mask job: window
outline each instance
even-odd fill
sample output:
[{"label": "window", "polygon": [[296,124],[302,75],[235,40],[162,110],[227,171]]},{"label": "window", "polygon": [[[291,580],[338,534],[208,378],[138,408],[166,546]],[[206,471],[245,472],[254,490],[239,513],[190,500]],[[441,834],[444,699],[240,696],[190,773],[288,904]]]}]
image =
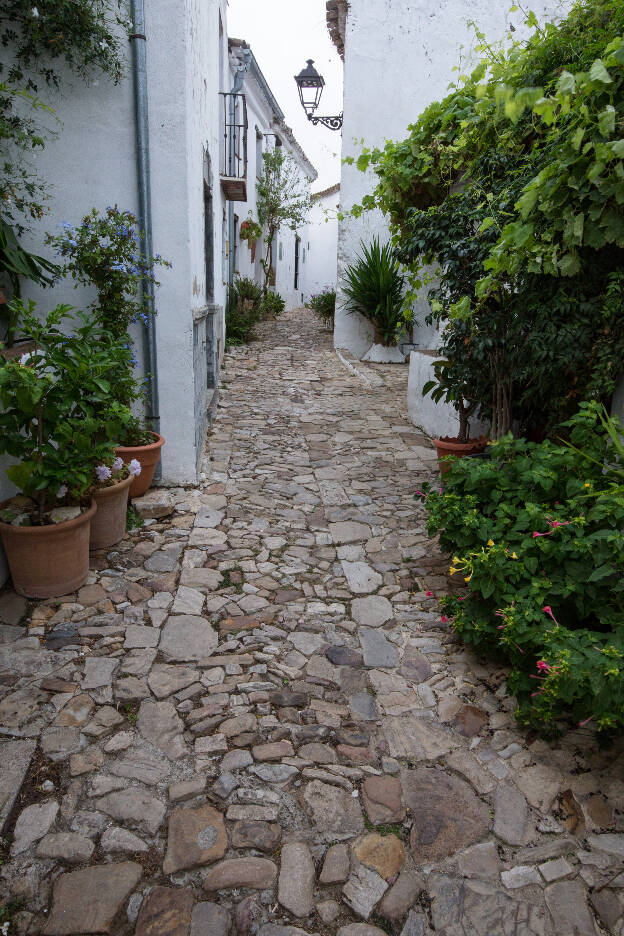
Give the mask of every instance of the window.
[{"label": "window", "polygon": [[279,244],[278,258],[281,262],[283,258],[283,246],[281,241]]}]

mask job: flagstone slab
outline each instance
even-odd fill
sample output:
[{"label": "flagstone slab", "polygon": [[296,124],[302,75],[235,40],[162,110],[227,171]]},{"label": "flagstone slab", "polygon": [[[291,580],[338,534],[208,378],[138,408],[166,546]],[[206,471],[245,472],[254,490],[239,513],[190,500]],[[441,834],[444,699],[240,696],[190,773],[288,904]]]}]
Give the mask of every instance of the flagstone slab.
[{"label": "flagstone slab", "polygon": [[169,816],[167,851],[163,866],[163,873],[167,875],[183,870],[211,863],[223,857],[227,851],[228,841],[222,814],[208,805],[195,808],[178,807]]},{"label": "flagstone slab", "polygon": [[143,871],[141,866],[134,862],[122,862],[91,867],[59,875],[54,884],[52,912],[42,931],[45,936],[81,936],[85,934],[113,933],[112,925],[117,914],[142,877]]},{"label": "flagstone slab", "polygon": [[31,740],[13,740],[0,742],[0,833],[14,804],[29,767],[36,748],[36,742]]},{"label": "flagstone slab", "polygon": [[217,646],[219,637],[208,619],[199,616],[186,614],[169,617],[162,631],[159,649],[166,660],[180,662],[197,661],[210,656]]},{"label": "flagstone slab", "polygon": [[455,853],[487,837],[490,825],[488,808],[467,783],[438,769],[424,767],[413,770],[402,770],[401,779],[404,800],[413,821],[410,837],[410,849],[417,866],[425,865]]}]

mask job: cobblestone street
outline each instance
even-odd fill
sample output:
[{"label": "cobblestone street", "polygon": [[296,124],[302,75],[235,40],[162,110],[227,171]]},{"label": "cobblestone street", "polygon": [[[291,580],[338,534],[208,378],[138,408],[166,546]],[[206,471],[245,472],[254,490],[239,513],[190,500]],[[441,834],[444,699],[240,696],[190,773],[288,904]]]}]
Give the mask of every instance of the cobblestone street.
[{"label": "cobblestone street", "polygon": [[8,904],[9,934],[156,936],[602,936],[624,932],[624,745],[600,751],[589,728],[570,732],[552,744],[517,729],[503,670],[468,653],[441,616],[437,598],[448,588],[447,562],[426,535],[424,511],[413,494],[437,469],[434,448],[406,418],[407,367],[345,363],[334,353],[330,334],[302,310],[258,326],[258,340],[226,354],[220,405],[208,441],[204,479],[198,489],[155,489],[138,505],[146,524],[107,554],[95,555],[88,585],[59,601],[28,603],[8,590],[0,594],[0,803],[4,832],[0,887]]}]

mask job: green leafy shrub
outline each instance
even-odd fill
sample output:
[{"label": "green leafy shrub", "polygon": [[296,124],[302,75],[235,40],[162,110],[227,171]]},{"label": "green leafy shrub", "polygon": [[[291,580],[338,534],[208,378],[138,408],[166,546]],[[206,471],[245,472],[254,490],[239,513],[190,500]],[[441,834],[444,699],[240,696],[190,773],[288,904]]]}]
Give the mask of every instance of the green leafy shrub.
[{"label": "green leafy shrub", "polygon": [[624,235],[624,139],[624,0],[579,0],[560,23],[539,26],[533,13],[525,15],[531,38],[495,47],[477,32],[482,59],[470,74],[460,79],[447,96],[416,115],[407,138],[361,154],[356,164],[365,171],[372,164],[379,180],[355,212],[377,207],[390,216],[393,235],[414,283],[424,284],[429,263],[436,266],[440,278],[428,284],[432,318],[443,328],[441,350],[448,362],[444,381],[454,384],[453,402],[462,396],[492,423],[491,438],[499,438],[518,424],[521,434],[552,434],[586,399],[609,400],[619,373],[624,352],[624,278],[620,269]]},{"label": "green leafy shrub", "polygon": [[[111,392],[113,383],[128,373],[128,359],[132,352],[124,343],[99,330],[98,326],[81,313],[73,314],[70,306],[58,305],[42,322],[34,314],[34,303],[30,302],[27,308],[21,307],[21,317],[25,335],[35,342],[35,350],[20,359],[6,361],[0,357],[0,451],[19,460],[7,469],[7,475],[37,506],[38,522],[43,523],[46,512],[60,502],[76,503],[86,497],[92,485],[96,466],[113,462],[115,444],[119,426],[130,412],[113,399]],[[68,335],[61,328],[62,324],[74,327],[74,332]]]},{"label": "green leafy shrub", "polygon": [[150,319],[156,312],[153,298],[144,287],[147,280],[156,288],[159,284],[155,276],[155,266],[171,267],[170,262],[157,255],[147,258],[142,255],[137,217],[128,211],[123,211],[115,207],[108,207],[102,216],[95,208],[85,216],[77,228],[69,222],[63,222],[63,232],[54,236],[48,235],[45,242],[56,248],[58,254],[66,260],[62,272],[74,277],[76,289],[80,285],[94,286],[97,292],[97,298],[92,307],[95,318],[103,328],[118,338],[125,336],[130,326],[139,321],[148,326]]},{"label": "green leafy shrub", "polygon": [[490,446],[491,459],[465,459],[454,461],[443,491],[425,490],[429,534],[439,533],[442,548],[453,556],[451,570],[469,589],[443,600],[444,609],[464,641],[480,649],[504,655],[512,664],[510,687],[519,696],[519,721],[547,728],[564,714],[584,723],[592,720],[600,731],[624,729],[624,490],[611,481],[603,466],[612,464],[619,473],[618,455],[610,433],[619,430],[616,420],[602,421],[598,404],[585,404],[568,425],[572,444],[532,443],[508,436]]},{"label": "green leafy shrub", "polygon": [[262,300],[260,310],[261,318],[276,318],[284,312],[286,303],[284,299],[279,294],[272,291],[268,291]]},{"label": "green leafy shrub", "polygon": [[402,314],[405,278],[401,272],[400,265],[393,248],[389,243],[381,246],[378,238],[374,238],[370,246],[361,241],[361,252],[352,265],[348,266],[343,275],[342,287],[345,308],[348,313],[359,313],[373,324],[375,332],[375,342],[388,346],[395,343],[397,330],[402,320]]},{"label": "green leafy shrub", "polygon": [[321,293],[312,296],[306,306],[312,309],[315,314],[326,328],[333,329],[335,316],[336,294],[336,290],[326,290]]},{"label": "green leafy shrub", "polygon": [[237,277],[229,288],[226,303],[226,347],[242,345],[250,341],[253,337],[254,326],[260,320],[263,295],[263,289],[252,280],[246,277]]}]

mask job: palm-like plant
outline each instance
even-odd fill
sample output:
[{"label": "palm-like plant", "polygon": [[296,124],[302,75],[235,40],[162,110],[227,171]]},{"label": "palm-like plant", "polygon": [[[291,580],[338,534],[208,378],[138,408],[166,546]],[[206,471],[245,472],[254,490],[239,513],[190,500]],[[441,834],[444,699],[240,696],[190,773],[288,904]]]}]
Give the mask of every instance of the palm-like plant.
[{"label": "palm-like plant", "polygon": [[397,330],[401,320],[405,279],[401,271],[400,264],[390,243],[381,246],[378,238],[374,238],[369,247],[361,241],[361,253],[356,258],[354,263],[345,270],[342,280],[342,290],[344,298],[344,307],[348,313],[359,313],[373,324],[375,331],[375,342],[387,346],[395,344]]}]

